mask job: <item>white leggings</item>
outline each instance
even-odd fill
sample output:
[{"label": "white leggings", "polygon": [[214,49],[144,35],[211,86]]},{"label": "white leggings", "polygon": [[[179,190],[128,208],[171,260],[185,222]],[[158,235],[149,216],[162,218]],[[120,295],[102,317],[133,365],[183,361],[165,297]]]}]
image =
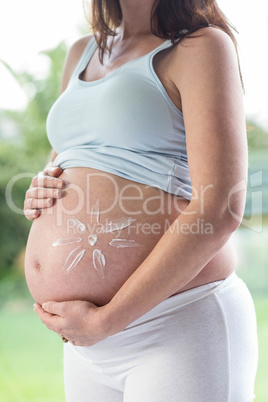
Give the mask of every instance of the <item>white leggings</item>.
[{"label": "white leggings", "polygon": [[69,343],[64,345],[64,373],[66,402],[223,402],[250,402],[255,398],[254,385],[258,362],[258,345],[256,315],[252,297],[245,283],[233,272],[230,276],[221,281],[214,282],[185,291],[167,299],[131,324],[124,330],[90,347],[78,347]]}]

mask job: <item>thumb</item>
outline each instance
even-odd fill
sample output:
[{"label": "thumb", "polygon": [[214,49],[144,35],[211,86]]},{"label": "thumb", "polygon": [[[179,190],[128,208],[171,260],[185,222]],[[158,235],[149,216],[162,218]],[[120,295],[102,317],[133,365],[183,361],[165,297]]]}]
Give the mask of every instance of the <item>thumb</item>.
[{"label": "thumb", "polygon": [[47,167],[44,173],[45,174],[49,176],[55,177],[59,177],[62,174],[63,170],[58,166],[50,166],[52,167]]},{"label": "thumb", "polygon": [[51,314],[62,316],[63,312],[64,312],[66,303],[64,302],[60,302],[50,301],[42,304],[42,309]]}]

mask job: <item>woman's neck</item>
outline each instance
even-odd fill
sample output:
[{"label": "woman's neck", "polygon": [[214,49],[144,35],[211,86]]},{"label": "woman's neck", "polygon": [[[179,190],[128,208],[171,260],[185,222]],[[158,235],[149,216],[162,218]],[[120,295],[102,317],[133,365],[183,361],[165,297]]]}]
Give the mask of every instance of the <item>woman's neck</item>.
[{"label": "woman's neck", "polygon": [[131,37],[149,34],[151,34],[151,29],[150,25],[151,13],[153,5],[156,0],[120,0],[120,3],[123,17],[120,25],[117,29],[122,41]]}]

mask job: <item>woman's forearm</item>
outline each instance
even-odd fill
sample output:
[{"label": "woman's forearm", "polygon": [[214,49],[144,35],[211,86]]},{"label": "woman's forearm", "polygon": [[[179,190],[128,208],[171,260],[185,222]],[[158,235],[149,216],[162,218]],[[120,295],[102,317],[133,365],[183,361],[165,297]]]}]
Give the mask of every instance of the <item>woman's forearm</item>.
[{"label": "woman's forearm", "polygon": [[[209,214],[205,216],[200,214],[191,215],[183,213],[176,219],[157,244],[149,255],[119,290],[108,305],[104,306],[104,325],[107,325],[107,331],[111,334],[121,331],[129,324],[134,321],[177,291],[182,288],[194,278],[223,246],[228,240],[234,230],[239,226],[239,222],[234,223],[233,218],[227,218],[230,212],[226,212],[224,217],[216,219]],[[201,218],[203,223],[203,228],[207,227],[207,233],[195,233],[194,227]],[[196,207],[190,203],[184,212],[192,212]]]}]

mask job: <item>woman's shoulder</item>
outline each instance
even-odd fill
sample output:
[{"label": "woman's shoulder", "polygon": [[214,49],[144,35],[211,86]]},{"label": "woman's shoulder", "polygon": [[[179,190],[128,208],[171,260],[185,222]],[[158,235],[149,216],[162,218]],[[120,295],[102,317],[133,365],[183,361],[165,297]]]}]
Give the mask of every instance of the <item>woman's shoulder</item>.
[{"label": "woman's shoulder", "polygon": [[67,53],[63,69],[61,92],[63,92],[66,88],[74,70],[80,59],[82,55],[84,50],[88,43],[92,39],[94,35],[92,34],[87,34],[80,38],[75,41],[71,46]]},{"label": "woman's shoulder", "polygon": [[187,37],[183,38],[174,48],[174,60],[181,61],[182,64],[195,58],[198,53],[202,56],[203,54],[210,53],[214,53],[215,56],[219,53],[225,52],[226,50],[230,52],[235,53],[235,46],[233,41],[227,33],[221,29],[213,26],[203,27],[197,30],[191,34]]},{"label": "woman's shoulder", "polygon": [[217,27],[211,26],[200,28],[178,42],[173,51],[174,57],[181,61],[181,57],[187,57],[187,59],[195,52],[205,52],[203,51],[211,52],[218,51],[221,49],[232,48],[235,50],[234,44],[231,38],[226,32],[221,29]]},{"label": "woman's shoulder", "polygon": [[213,65],[216,69],[219,63],[230,64],[237,64],[237,58],[235,46],[230,36],[219,28],[210,26],[208,27],[202,27],[179,42],[172,50],[170,68],[171,76],[175,76],[177,78],[177,82],[180,86],[180,81],[184,81],[184,75],[198,74],[199,70],[203,72],[206,65],[208,74],[213,70]]},{"label": "woman's shoulder", "polygon": [[76,59],[76,61],[78,61],[82,54],[85,48],[88,43],[93,37],[95,35],[91,34],[87,34],[76,40],[71,46],[68,53],[71,57]]}]

